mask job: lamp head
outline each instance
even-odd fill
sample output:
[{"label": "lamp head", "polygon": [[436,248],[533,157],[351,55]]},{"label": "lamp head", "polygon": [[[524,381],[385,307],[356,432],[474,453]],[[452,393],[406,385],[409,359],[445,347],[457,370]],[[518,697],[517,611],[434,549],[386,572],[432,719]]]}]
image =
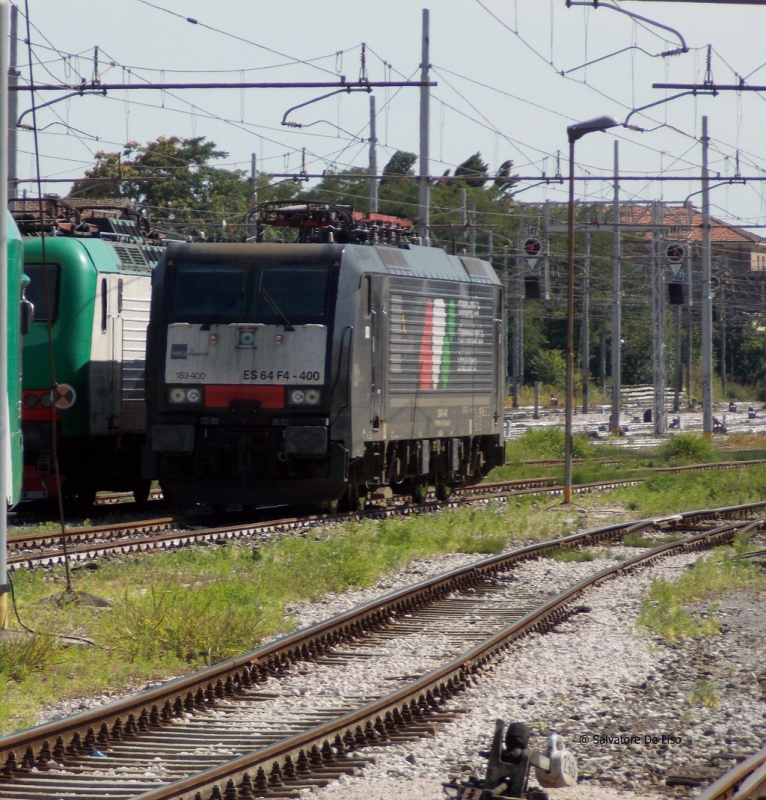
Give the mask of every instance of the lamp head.
[{"label": "lamp head", "polygon": [[567,127],[567,131],[570,142],[576,141],[589,133],[596,131],[602,131],[614,127],[622,125],[622,123],[614,117],[607,115],[581,122],[575,123]]}]

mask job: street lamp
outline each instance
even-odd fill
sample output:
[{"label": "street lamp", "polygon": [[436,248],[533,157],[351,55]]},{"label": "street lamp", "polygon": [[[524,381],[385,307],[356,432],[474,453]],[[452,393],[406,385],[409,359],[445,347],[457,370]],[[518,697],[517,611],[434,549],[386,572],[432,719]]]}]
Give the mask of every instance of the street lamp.
[{"label": "street lamp", "polygon": [[586,134],[596,131],[602,131],[623,124],[611,116],[602,116],[597,118],[573,124],[567,127],[569,143],[569,169],[568,240],[568,278],[567,311],[566,370],[565,427],[564,499],[565,504],[571,503],[572,493],[572,425],[573,403],[573,365],[574,319],[574,226],[575,209],[574,196],[574,158],[575,142]]}]

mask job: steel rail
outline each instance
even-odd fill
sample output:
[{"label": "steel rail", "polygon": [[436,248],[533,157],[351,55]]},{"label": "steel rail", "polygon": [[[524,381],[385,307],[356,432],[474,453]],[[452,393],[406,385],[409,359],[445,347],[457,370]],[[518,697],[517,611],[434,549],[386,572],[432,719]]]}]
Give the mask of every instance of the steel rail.
[{"label": "steel rail", "polygon": [[766,794],[766,747],[760,750],[735,766],[695,797],[695,800],[757,800]]},{"label": "steel rail", "polygon": [[[268,534],[298,527],[315,525],[324,522],[358,518],[359,514],[337,514],[333,515],[314,515],[192,530],[173,527],[183,522],[183,518],[162,518],[120,525],[70,529],[66,533],[73,546],[68,548],[69,556],[78,562],[109,552],[124,553],[147,552],[154,549],[187,546],[196,542],[232,540],[260,534]],[[529,478],[478,484],[456,489],[447,505],[453,507],[463,502],[536,494],[561,495],[564,487],[553,484],[555,478]],[[13,570],[23,567],[48,566],[64,562],[63,550],[53,549],[38,553],[12,554],[57,545],[60,541],[60,532],[8,537],[8,567]],[[716,462],[679,467],[657,468],[653,471],[658,474],[754,467],[766,464],[764,459],[738,462]],[[573,492],[582,494],[634,485],[647,481],[646,477],[638,476],[574,485]],[[386,516],[416,512],[432,512],[444,506],[429,492],[431,502],[417,506],[411,505],[372,509],[362,513],[373,518],[382,514]],[[100,538],[108,540],[94,543],[89,540]]]},{"label": "steel rail", "polygon": [[344,642],[386,626],[392,614],[402,614],[438,599],[452,591],[474,585],[492,573],[504,570],[517,561],[541,555],[550,550],[612,540],[623,534],[653,528],[660,529],[704,521],[712,517],[747,515],[765,503],[719,509],[710,509],[631,522],[623,522],[520,548],[510,553],[495,556],[375,600],[359,608],[192,675],[180,678],[141,694],[97,709],[0,739],[0,776],[10,777],[17,770],[45,767],[50,759],[60,762],[75,759],[97,746],[107,746],[110,740],[133,736],[171,721],[189,711],[211,707],[217,698],[235,697],[239,688],[248,688],[263,678],[277,674],[296,661],[309,659]]},{"label": "steel rail", "polygon": [[[343,716],[301,734],[214,768],[139,795],[135,800],[204,800],[229,797],[248,796],[247,790],[255,784],[275,785],[282,775],[293,772],[296,764],[307,761],[307,752],[324,753],[332,750],[332,742],[348,743],[351,747],[387,739],[388,732],[406,731],[407,719],[420,716],[412,713],[418,709],[424,712],[437,707],[466,687],[470,680],[515,640],[537,630],[548,630],[568,616],[567,607],[585,591],[606,580],[656,560],[663,555],[702,548],[713,542],[730,540],[740,525],[730,523],[714,530],[693,535],[679,542],[665,544],[600,572],[572,586],[453,661],[394,693]],[[762,523],[754,520],[743,528],[748,529]]]}]

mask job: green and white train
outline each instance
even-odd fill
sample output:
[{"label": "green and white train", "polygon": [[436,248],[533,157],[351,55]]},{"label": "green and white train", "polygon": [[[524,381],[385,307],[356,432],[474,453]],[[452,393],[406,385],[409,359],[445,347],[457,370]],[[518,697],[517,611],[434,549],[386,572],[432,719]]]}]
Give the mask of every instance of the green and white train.
[{"label": "green and white train", "polygon": [[[57,454],[64,496],[86,513],[99,490],[132,491],[139,502],[148,498],[151,480],[141,477],[141,454],[145,439],[144,363],[151,288],[151,269],[164,248],[144,238],[135,215],[127,207],[75,209],[60,201],[46,200],[42,220],[37,213],[15,213],[24,238],[24,268],[29,280],[27,296],[35,306],[34,319],[23,346],[22,424],[24,440],[24,499],[44,499],[57,493],[54,465],[53,418],[55,413]],[[50,387],[64,384],[72,387],[74,402],[67,408],[57,408]]]}]

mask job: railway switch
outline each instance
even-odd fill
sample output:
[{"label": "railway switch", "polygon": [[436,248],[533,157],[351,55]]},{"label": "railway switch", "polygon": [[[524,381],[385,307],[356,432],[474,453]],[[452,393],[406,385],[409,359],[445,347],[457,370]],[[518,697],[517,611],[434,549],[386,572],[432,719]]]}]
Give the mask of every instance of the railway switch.
[{"label": "railway switch", "polygon": [[529,789],[527,785],[531,766],[535,767],[535,777],[543,788],[563,788],[577,784],[578,771],[576,759],[566,748],[564,738],[554,732],[548,737],[546,752],[537,752],[529,749],[530,727],[523,722],[510,723],[503,738],[504,721],[499,719],[495,723],[495,729],[491,750],[479,754],[489,759],[484,780],[472,775],[467,782],[444,784],[445,788],[458,790],[453,800],[491,800],[495,798],[526,798],[530,800],[547,800],[547,793],[537,788]]}]

